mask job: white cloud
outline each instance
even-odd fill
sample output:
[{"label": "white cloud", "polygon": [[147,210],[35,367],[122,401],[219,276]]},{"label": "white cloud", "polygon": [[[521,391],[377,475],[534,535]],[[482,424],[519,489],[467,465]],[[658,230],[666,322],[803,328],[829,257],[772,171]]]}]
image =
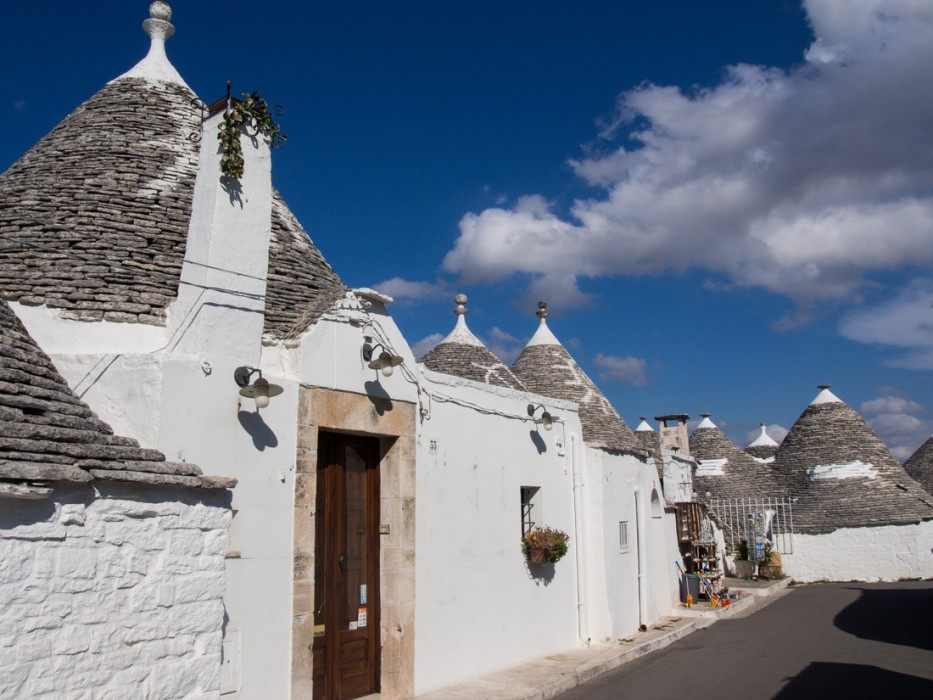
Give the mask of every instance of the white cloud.
[{"label": "white cloud", "polygon": [[923,411],[923,407],[916,402],[904,397],[887,395],[871,400],[862,403],[861,408],[864,415],[875,415],[889,413],[900,413],[915,414]]},{"label": "white cloud", "polygon": [[[625,134],[626,145],[571,161],[576,174],[603,194],[575,201],[565,216],[538,194],[522,197],[512,208],[492,208],[463,216],[458,240],[443,262],[446,270],[474,280],[493,280],[524,273],[536,280],[560,280],[563,288],[579,295],[578,278],[670,272],[698,267],[725,279],[727,284],[761,287],[789,297],[806,309],[822,301],[856,301],[868,275],[877,271],[933,264],[933,150],[927,147],[933,115],[933,4],[923,0],[807,0],[804,5],[816,38],[801,65],[789,70],[741,64],[728,67],[718,86],[695,90],[646,84],[623,93],[603,135]],[[805,313],[793,316],[785,326],[807,319]]]},{"label": "white cloud", "polygon": [[644,359],[630,356],[613,356],[599,353],[594,359],[594,364],[600,371],[601,377],[639,386],[643,386],[648,383],[647,364]]},{"label": "white cloud", "polygon": [[[776,423],[766,425],[767,434],[778,443],[782,443],[789,431],[786,427]],[[755,440],[760,435],[760,427],[746,433],[746,445]]]},{"label": "white cloud", "polygon": [[411,345],[411,349],[416,359],[419,360],[439,343],[445,336],[440,333],[432,333]]},{"label": "white cloud", "polygon": [[861,406],[862,412],[867,416],[869,425],[888,446],[897,459],[906,460],[928,436],[933,425],[924,415],[926,411],[924,406],[900,393],[887,393],[874,399],[863,402]]},{"label": "white cloud", "polygon": [[441,282],[432,283],[428,282],[408,280],[401,277],[394,277],[375,285],[375,289],[394,298],[398,302],[410,302],[414,303],[438,300],[450,295],[446,285]]},{"label": "white cloud", "polygon": [[933,369],[933,280],[919,279],[910,283],[892,300],[851,313],[840,323],[840,332],[846,337],[864,343],[898,348],[901,352],[886,361],[889,366],[911,369]]}]

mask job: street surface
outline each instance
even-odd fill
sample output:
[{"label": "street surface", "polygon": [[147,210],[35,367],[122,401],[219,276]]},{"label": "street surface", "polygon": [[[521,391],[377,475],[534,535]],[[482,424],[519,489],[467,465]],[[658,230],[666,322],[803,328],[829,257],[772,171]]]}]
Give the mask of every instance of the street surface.
[{"label": "street surface", "polygon": [[762,610],[743,618],[721,621],[668,647],[558,697],[557,700],[719,700],[819,698],[823,700],[855,700],[933,699],[933,581],[884,584],[835,584],[800,586]]}]

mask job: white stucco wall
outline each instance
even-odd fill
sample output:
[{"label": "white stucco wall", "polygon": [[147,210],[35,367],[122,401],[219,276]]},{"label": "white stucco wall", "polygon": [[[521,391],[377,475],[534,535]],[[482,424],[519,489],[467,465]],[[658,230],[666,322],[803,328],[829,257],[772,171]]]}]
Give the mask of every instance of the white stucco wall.
[{"label": "white stucco wall", "polygon": [[208,495],[203,502],[189,490],[132,488],[113,484],[90,489],[63,490],[44,501],[2,500],[0,515],[0,698],[123,697],[218,697],[220,691],[224,580],[224,552],[230,513],[221,494]]},{"label": "white stucco wall", "polygon": [[522,418],[529,402],[544,403],[561,422],[551,432],[534,433],[533,423],[477,411],[450,401],[432,400],[429,417],[419,426],[417,451],[415,691],[421,693],[533,658],[577,645],[575,542],[572,538],[568,554],[552,568],[552,579],[532,577],[521,550],[521,486],[540,486],[541,508],[538,523],[563,530],[573,537],[572,486],[570,436],[580,431],[575,405],[437,374],[424,369],[422,376],[426,391]]},{"label": "white stucco wall", "polygon": [[866,528],[846,528],[819,535],[795,534],[793,538],[794,553],[782,555],[784,571],[789,576],[800,582],[826,581],[891,581],[908,578],[933,578],[933,521],[920,524]]},{"label": "white stucco wall", "polygon": [[[641,623],[651,625],[670,613],[674,603],[672,550],[677,547],[670,516],[664,516],[662,499],[656,512],[651,507],[651,492],[656,489],[659,499],[663,498],[654,465],[643,462],[632,456],[611,454],[598,449],[586,448],[588,484],[586,489],[588,514],[587,550],[588,574],[588,634],[594,643],[633,635]],[[629,522],[629,547],[624,550],[620,547],[619,524],[622,520]],[[638,556],[642,573],[641,608],[639,603]],[[640,503],[636,520],[636,497]]]}]

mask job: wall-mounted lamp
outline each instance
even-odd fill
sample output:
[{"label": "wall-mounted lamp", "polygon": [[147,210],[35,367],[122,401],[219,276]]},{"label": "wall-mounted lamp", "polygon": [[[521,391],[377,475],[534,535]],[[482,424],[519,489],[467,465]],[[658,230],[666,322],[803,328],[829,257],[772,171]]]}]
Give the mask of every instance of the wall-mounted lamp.
[{"label": "wall-mounted lamp", "polygon": [[[545,408],[542,404],[528,404],[527,408],[527,412],[530,418],[537,424],[542,426],[546,432],[551,430],[555,419]],[[536,417],[539,409],[543,412],[541,412],[540,418]]]},{"label": "wall-mounted lamp", "polygon": [[388,351],[386,347],[380,343],[373,343],[372,337],[366,336],[364,339],[364,345],[362,351],[363,359],[367,362],[370,369],[381,371],[384,376],[388,377],[392,376],[395,367],[400,366],[404,361],[402,357]]},{"label": "wall-mounted lamp", "polygon": [[[242,366],[236,369],[234,373],[235,382],[240,388],[239,394],[244,397],[254,399],[257,409],[266,408],[269,404],[271,398],[282,394],[284,390],[281,386],[268,382],[262,375],[261,369]],[[259,374],[258,378],[251,385],[250,380],[254,374]]]}]

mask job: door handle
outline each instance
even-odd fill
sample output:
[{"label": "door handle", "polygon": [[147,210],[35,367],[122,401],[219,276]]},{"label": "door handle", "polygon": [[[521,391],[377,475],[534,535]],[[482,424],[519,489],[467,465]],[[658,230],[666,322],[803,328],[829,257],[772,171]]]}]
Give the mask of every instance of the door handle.
[{"label": "door handle", "polygon": [[346,573],[346,556],[342,554],[338,558],[338,565],[342,573]]}]

